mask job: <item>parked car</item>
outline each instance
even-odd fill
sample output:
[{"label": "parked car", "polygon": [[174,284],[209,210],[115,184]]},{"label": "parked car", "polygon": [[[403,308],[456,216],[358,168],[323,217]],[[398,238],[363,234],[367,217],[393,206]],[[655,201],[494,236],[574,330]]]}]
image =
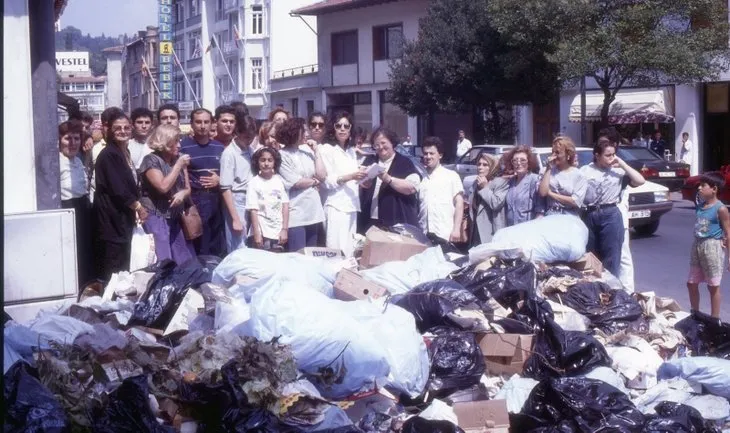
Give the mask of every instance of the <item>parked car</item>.
[{"label": "parked car", "polygon": [[470,150],[455,161],[454,163],[444,164],[444,167],[457,172],[463,178],[467,176],[476,174],[476,159],[483,151],[499,157],[510,149],[515,145],[497,144],[474,145]]},{"label": "parked car", "polygon": [[690,174],[690,167],[688,164],[666,160],[651,150],[640,146],[620,146],[617,150],[618,156],[643,175],[645,179],[666,186],[672,192],[680,190]]},{"label": "parked car", "polygon": [[[718,198],[727,205],[730,205],[730,165],[722,166],[719,171],[709,172],[705,174],[714,174],[723,178],[725,182],[725,186],[719,191]],[[695,202],[697,195],[700,178],[700,175],[687,178],[681,189],[683,199]]]},{"label": "parked car", "polygon": [[[635,188],[629,186],[627,190],[629,197],[629,227],[634,229],[638,233],[642,235],[650,235],[656,232],[660,224],[660,220],[663,215],[672,210],[673,204],[669,197],[670,189],[663,185],[647,180],[642,186]],[[546,166],[548,157],[552,154],[552,149],[548,147],[536,147],[531,150],[536,154],[540,171]],[[579,167],[589,163],[593,161],[593,149],[586,147],[577,147],[576,150]],[[479,151],[473,157],[472,165],[474,174],[462,175],[465,191],[469,191],[473,184],[476,177],[475,161]],[[467,161],[462,161],[461,173],[466,172]],[[499,150],[500,154],[505,152],[504,147],[490,147]],[[474,148],[483,148],[479,146]],[[470,154],[466,153],[464,157]]]}]

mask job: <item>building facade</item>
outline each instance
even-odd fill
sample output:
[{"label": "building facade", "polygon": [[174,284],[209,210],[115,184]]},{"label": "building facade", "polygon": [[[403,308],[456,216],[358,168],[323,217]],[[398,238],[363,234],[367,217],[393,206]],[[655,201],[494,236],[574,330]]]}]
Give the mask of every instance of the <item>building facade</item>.
[{"label": "building facade", "polygon": [[[107,89],[105,76],[96,77],[92,75],[89,65],[89,52],[76,52],[56,52],[56,71],[59,77],[59,91],[78,101],[80,110],[85,111],[92,115],[95,119],[99,119],[101,113],[107,105],[106,93]],[[65,110],[58,109],[59,122],[67,120],[68,114]]]},{"label": "building facade", "polygon": [[201,106],[212,110],[218,105],[235,101],[245,101],[254,117],[264,119],[272,107],[270,81],[274,72],[316,63],[316,36],[313,30],[316,26],[313,19],[289,16],[291,9],[312,2],[308,0],[273,1],[269,0],[175,0],[173,7],[174,50],[176,57],[174,68],[174,98],[182,108],[182,114],[185,118],[193,108]]},{"label": "building facade", "polygon": [[122,54],[122,77],[121,81],[122,91],[122,107],[126,112],[130,112],[136,108],[147,108],[154,111],[159,107],[159,90],[157,85],[159,60],[158,49],[159,42],[158,33],[158,27],[148,26],[145,30],[139,31],[134,40],[126,45]]}]

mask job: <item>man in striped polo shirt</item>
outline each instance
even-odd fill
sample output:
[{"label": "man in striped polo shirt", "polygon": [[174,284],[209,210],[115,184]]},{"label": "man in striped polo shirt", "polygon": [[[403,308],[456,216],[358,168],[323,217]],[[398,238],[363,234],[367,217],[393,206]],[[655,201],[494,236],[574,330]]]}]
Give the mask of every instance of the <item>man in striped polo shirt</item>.
[{"label": "man in striped polo shirt", "polygon": [[191,113],[191,127],[193,131],[193,136],[184,137],[181,142],[181,152],[191,156],[188,172],[192,194],[192,201],[197,207],[201,217],[204,234],[194,241],[195,248],[197,255],[214,255],[224,257],[224,222],[220,198],[221,197],[219,185],[220,161],[221,155],[225,147],[219,142],[209,137],[209,132],[214,115],[208,110],[203,108],[198,108]]}]

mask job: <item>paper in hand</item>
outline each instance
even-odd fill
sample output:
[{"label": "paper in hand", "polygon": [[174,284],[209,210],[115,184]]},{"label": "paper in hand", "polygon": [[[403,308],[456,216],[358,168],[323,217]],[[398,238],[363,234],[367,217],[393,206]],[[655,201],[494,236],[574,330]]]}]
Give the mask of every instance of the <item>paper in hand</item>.
[{"label": "paper in hand", "polygon": [[361,185],[375,178],[385,171],[384,167],[376,163],[374,163],[367,168],[366,173],[366,177],[361,180],[360,183]]}]

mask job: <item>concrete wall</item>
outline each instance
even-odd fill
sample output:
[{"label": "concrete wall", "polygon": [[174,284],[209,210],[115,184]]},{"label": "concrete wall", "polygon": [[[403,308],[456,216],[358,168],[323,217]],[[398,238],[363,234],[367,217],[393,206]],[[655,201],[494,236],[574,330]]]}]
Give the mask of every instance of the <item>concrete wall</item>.
[{"label": "concrete wall", "polygon": [[112,106],[121,107],[122,103],[122,72],[121,53],[115,52],[106,52],[107,62],[107,68],[106,97],[108,106]]},{"label": "concrete wall", "polygon": [[273,72],[317,63],[317,34],[313,31],[317,29],[317,17],[312,16],[294,17],[288,14],[293,10],[313,3],[313,0],[279,0],[270,2],[270,47],[271,53],[269,78]]}]

